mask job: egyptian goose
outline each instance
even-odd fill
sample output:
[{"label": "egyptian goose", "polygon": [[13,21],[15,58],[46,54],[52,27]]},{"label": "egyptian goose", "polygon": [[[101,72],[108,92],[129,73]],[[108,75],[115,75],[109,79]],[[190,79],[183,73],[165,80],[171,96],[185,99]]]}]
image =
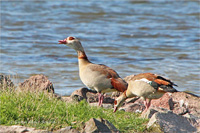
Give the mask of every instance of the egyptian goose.
[{"label": "egyptian goose", "polygon": [[94,64],[89,61],[87,57],[83,47],[82,47],[81,43],[77,38],[73,37],[69,37],[67,38],[59,41],[59,44],[64,44],[72,48],[76,51],[78,55],[79,73],[80,78],[83,83],[89,88],[93,90],[96,90],[99,94],[98,99],[99,97],[99,107],[103,103],[104,95],[105,92],[109,92],[116,91],[124,92],[127,88],[128,84],[118,75],[116,71],[115,71],[109,67],[101,64]]},{"label": "egyptian goose", "polygon": [[[128,87],[126,91],[125,91],[115,100],[114,105],[114,112],[118,111],[117,110],[127,98],[136,97],[136,96],[141,97],[144,99],[145,110],[142,112],[146,112],[149,107],[150,107],[151,101],[153,99],[157,99],[163,96],[164,93],[169,92],[177,92],[177,90],[172,86],[178,86],[172,82],[168,79],[162,77],[158,75],[150,73],[143,73],[133,76],[132,75],[127,78],[128,80]],[[149,100],[149,101],[147,100],[148,98]]]}]

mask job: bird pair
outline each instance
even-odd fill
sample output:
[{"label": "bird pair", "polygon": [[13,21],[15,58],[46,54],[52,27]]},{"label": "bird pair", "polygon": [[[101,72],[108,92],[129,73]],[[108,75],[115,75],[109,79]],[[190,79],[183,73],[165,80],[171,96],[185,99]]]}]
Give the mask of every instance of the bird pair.
[{"label": "bird pair", "polygon": [[[77,38],[73,37],[69,37],[67,38],[59,41],[59,44],[64,44],[72,48],[76,51],[78,55],[79,73],[80,78],[83,83],[89,88],[98,92],[99,94],[98,99],[99,97],[99,105],[100,107],[103,102],[104,96],[103,94],[107,92],[111,92],[115,91],[124,92],[115,100],[114,105],[114,112],[118,109],[127,98],[135,97],[136,96],[141,97],[144,99],[144,103],[147,111],[151,103],[151,99],[156,99],[162,97],[163,94],[167,92],[174,92],[177,90],[173,88],[173,85],[176,86],[174,83],[169,80],[155,74],[149,73],[144,73],[136,75],[131,78],[128,83],[123,80],[117,73],[117,72],[110,68],[110,67],[100,64],[94,64],[89,61],[83,48],[80,41]],[[149,101],[146,100],[149,99]]]}]

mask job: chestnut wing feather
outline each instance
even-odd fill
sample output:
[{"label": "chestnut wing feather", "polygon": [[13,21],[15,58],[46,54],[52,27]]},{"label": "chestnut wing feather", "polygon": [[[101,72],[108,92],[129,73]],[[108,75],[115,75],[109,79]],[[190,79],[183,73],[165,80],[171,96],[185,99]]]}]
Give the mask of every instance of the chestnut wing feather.
[{"label": "chestnut wing feather", "polygon": [[[143,73],[136,75],[131,79],[134,80],[138,80],[144,78],[145,78],[150,81],[154,82],[154,86],[151,86],[156,88],[154,89],[158,89],[158,91],[172,92],[176,92],[177,90],[172,87],[174,86],[178,86],[171,81],[170,80],[158,75],[150,73]],[[158,85],[155,85],[156,84]]]},{"label": "chestnut wing feather", "polygon": [[117,91],[124,92],[127,88],[128,84],[118,75],[118,73],[109,67],[105,65],[101,64],[97,64],[99,65],[96,65],[90,68],[93,69],[91,70],[98,71],[102,74],[106,75],[107,77],[107,78],[111,79],[111,83],[113,87],[112,88],[112,89],[116,89]]}]

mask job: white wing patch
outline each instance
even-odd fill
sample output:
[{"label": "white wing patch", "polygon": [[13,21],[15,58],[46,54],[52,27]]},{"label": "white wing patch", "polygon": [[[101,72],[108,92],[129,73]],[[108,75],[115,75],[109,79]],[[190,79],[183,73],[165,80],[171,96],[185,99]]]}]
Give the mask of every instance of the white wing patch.
[{"label": "white wing patch", "polygon": [[148,83],[149,85],[152,81],[147,80],[149,79],[144,78],[137,80],[134,81],[142,81]]}]

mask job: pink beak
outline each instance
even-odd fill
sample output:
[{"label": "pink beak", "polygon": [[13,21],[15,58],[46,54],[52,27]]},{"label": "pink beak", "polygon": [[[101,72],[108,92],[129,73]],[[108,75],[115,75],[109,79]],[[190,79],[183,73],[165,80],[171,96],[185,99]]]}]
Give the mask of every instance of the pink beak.
[{"label": "pink beak", "polygon": [[59,44],[67,44],[67,40],[65,39],[63,40],[59,40]]}]

